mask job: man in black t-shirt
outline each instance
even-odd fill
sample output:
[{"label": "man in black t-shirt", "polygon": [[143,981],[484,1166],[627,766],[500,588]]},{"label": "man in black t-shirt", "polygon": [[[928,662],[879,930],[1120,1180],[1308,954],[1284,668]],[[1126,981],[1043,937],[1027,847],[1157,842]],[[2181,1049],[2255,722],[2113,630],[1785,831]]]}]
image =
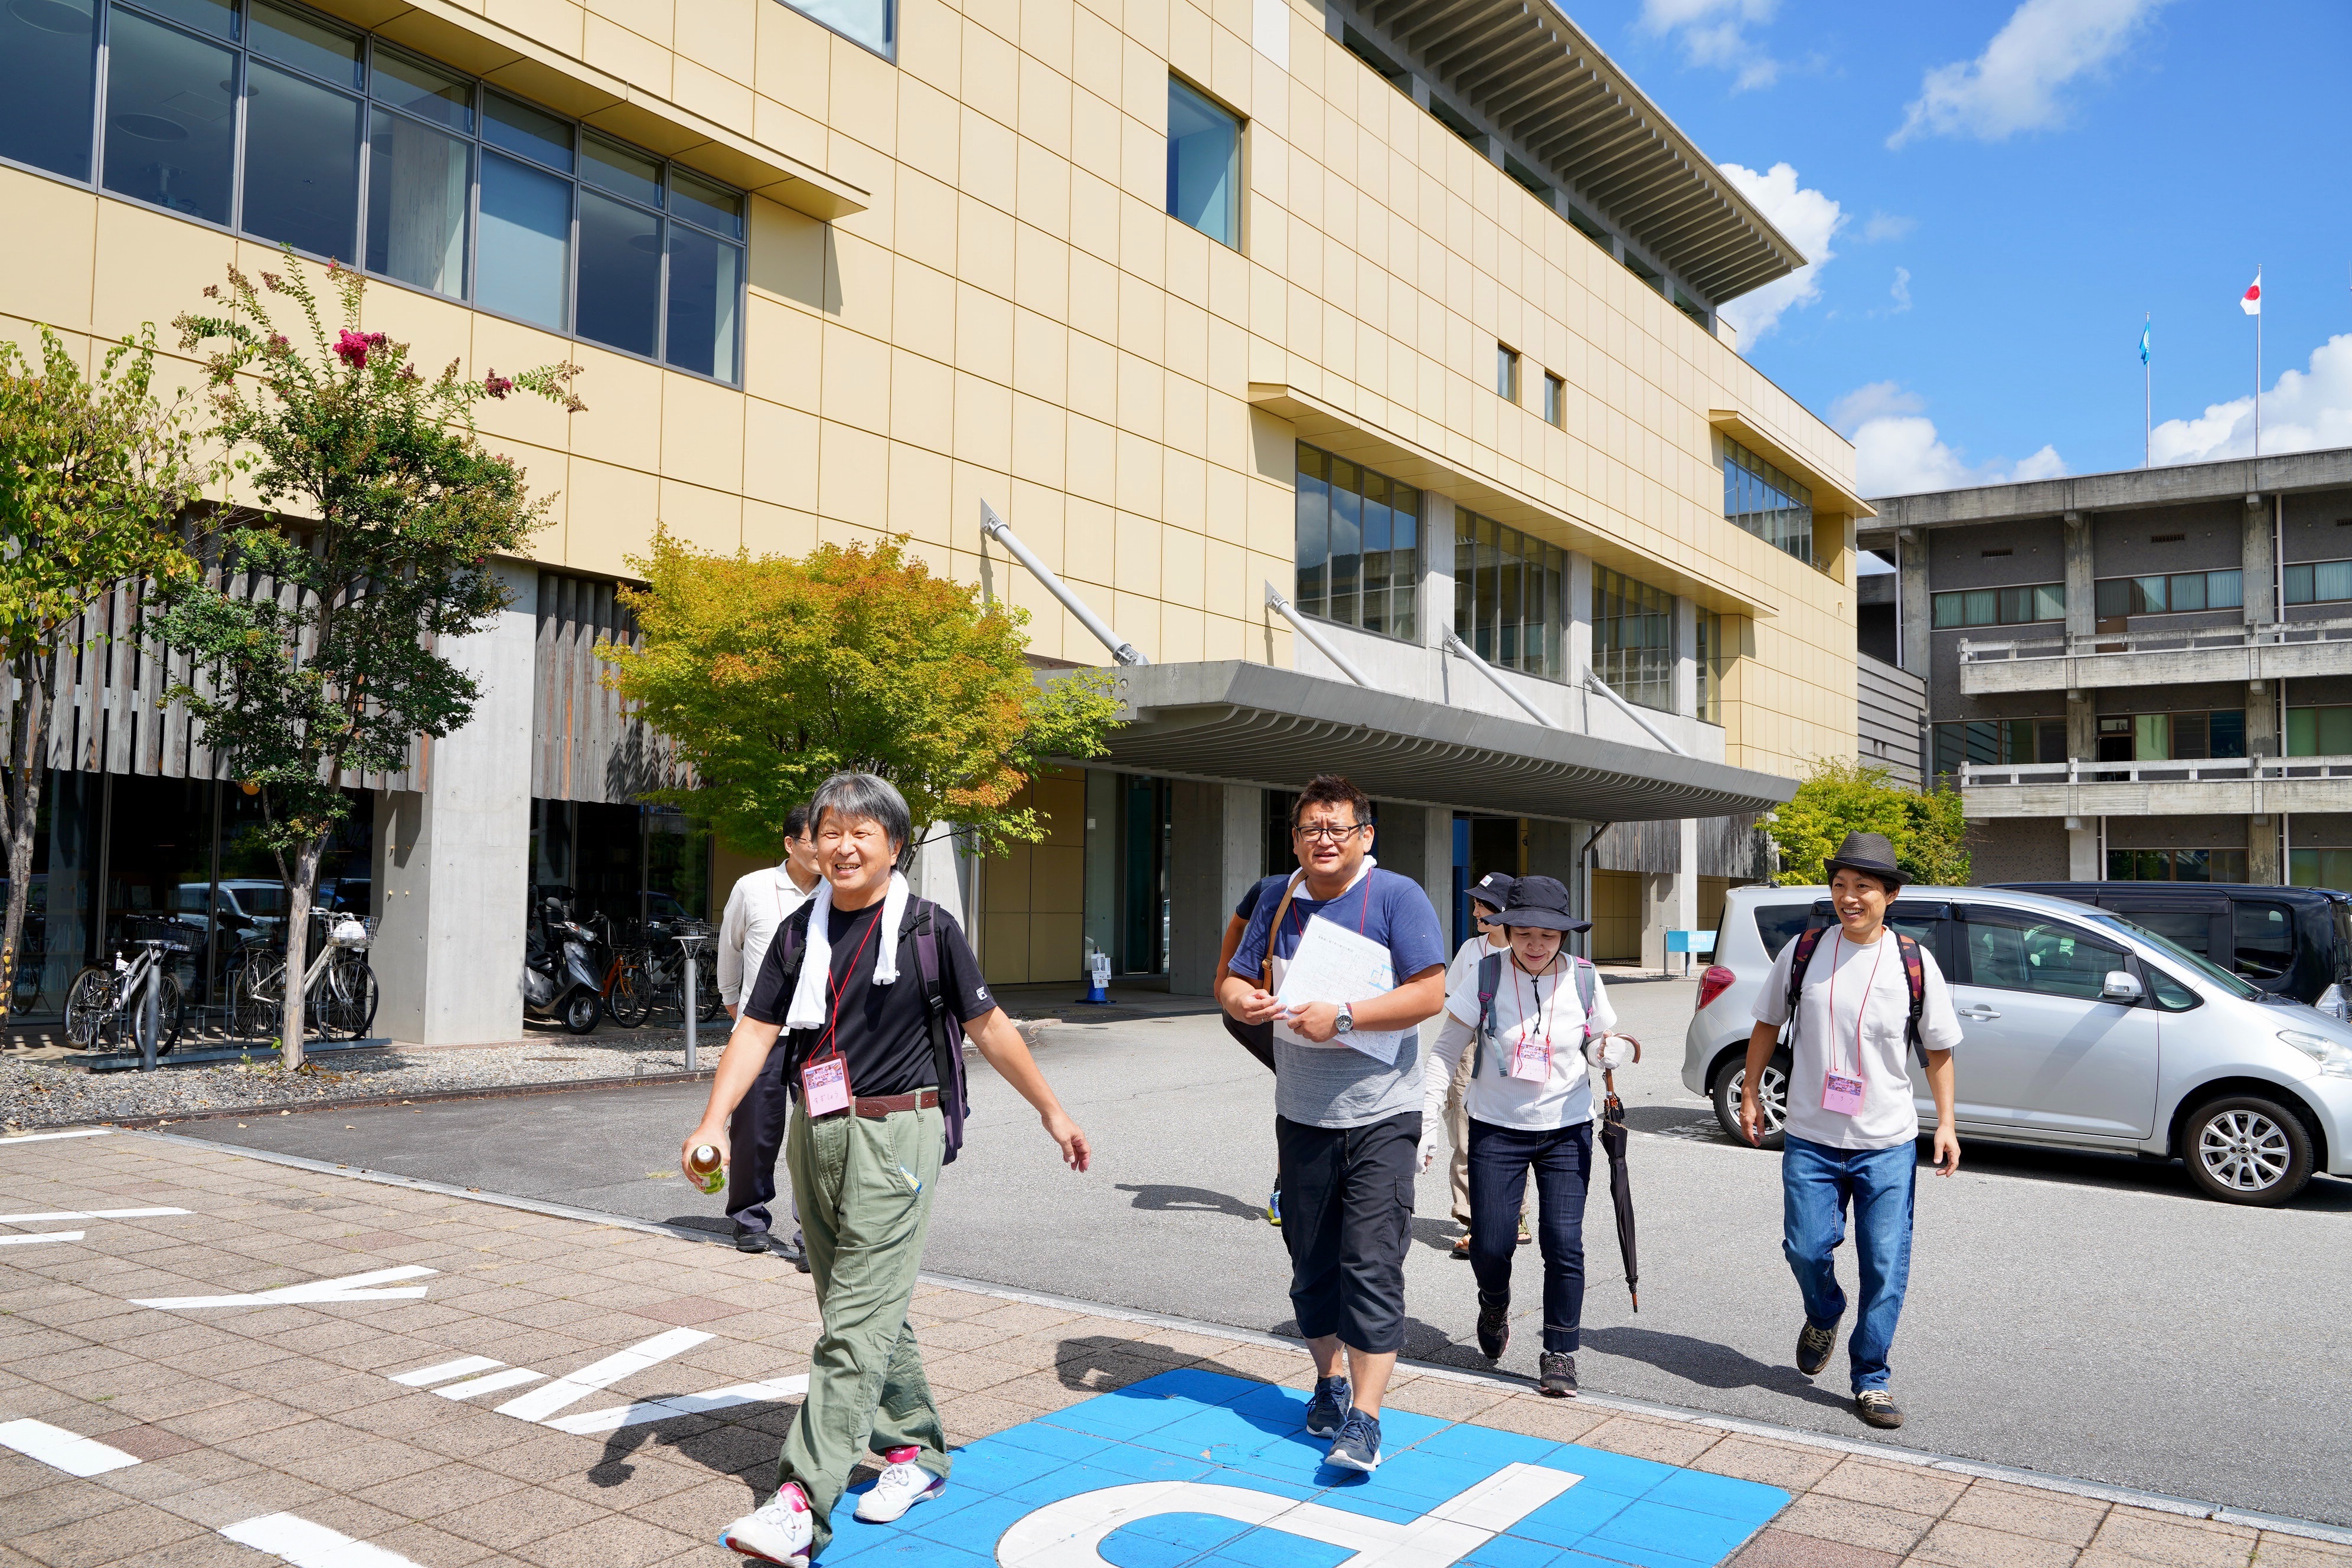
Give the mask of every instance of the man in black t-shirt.
[{"label": "man in black t-shirt", "polygon": [[889,1462],[856,1510],[860,1520],[884,1523],[942,1492],[951,1462],[908,1315],[945,1142],[945,1108],[957,1086],[942,1079],[918,928],[927,915],[940,1003],[1000,1076],[1032,1104],[1074,1171],[1088,1168],[1090,1146],[1045,1084],[1019,1033],[993,1000],[959,926],[937,906],[917,907],[894,867],[910,834],[908,809],[897,789],[874,774],[841,773],[823,784],[809,805],[825,883],[772,942],[719,1065],[703,1119],[681,1147],[682,1166],[705,1144],[727,1155],[729,1119],[782,1037],[787,1040],[786,1077],[802,1109],[792,1121],[785,1150],[823,1321],[803,1405],[780,1454],[778,1491],[771,1501],[728,1527],[720,1541],[741,1554],[800,1568],[831,1538],[829,1514],[869,1447]]}]

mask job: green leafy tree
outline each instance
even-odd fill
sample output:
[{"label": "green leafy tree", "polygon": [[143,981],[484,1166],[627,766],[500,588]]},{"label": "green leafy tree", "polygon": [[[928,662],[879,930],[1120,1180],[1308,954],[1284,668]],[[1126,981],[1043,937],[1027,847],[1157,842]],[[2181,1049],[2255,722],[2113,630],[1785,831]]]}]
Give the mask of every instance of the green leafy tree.
[{"label": "green leafy tree", "polygon": [[[0,342],[0,657],[8,683],[6,780],[0,796],[0,837],[5,837],[7,887],[0,953],[12,962],[21,952],[31,881],[35,833],[46,771],[60,655],[77,651],[68,639],[78,620],[100,596],[124,579],[184,581],[194,570],[177,527],[180,512],[200,495],[210,470],[197,454],[184,392],[167,404],[152,389],[154,339],[152,326],[109,347],[95,376],[86,376],[57,336],[44,325],[39,364],[30,363],[14,342]],[[10,963],[0,962],[0,1018],[14,994]]]},{"label": "green leafy tree", "polygon": [[[473,420],[475,405],[523,388],[578,410],[569,363],[470,382],[454,363],[428,382],[408,363],[406,345],[360,329],[363,279],[331,262],[326,274],[344,324],[331,340],[319,299],[289,250],[287,275],[228,273],[228,312],[179,317],[183,348],[205,351],[221,440],[264,503],[290,502],[291,516],[264,510],[224,535],[223,564],[278,584],[279,592],[243,595],[196,580],[163,595],[159,635],[189,654],[205,684],[174,689],[236,777],[258,790],[261,842],[274,853],[289,894],[281,1040],[286,1066],[301,1065],[306,948],[319,861],[347,806],[344,775],[402,770],[416,736],[444,736],[468,721],[479,688],[438,648],[487,625],[507,604],[491,558],[520,552],[545,521],[549,499],[531,500],[518,467],[483,447]],[[302,317],[303,347],[275,329],[265,292],[289,300]]]},{"label": "green leafy tree", "polygon": [[785,815],[834,772],[868,770],[891,781],[907,798],[918,826],[955,822],[984,847],[1043,838],[1045,828],[1014,798],[1049,757],[1097,755],[1117,710],[1105,682],[1082,674],[1040,688],[1025,658],[1027,613],[982,597],[978,588],[937,576],[893,539],[870,546],[823,544],[803,558],[703,553],[657,531],[650,556],[630,560],[647,585],[621,595],[645,634],[643,649],[606,644],[607,679],[694,769],[700,786],[656,795],[707,821],[742,852],[779,854]]},{"label": "green leafy tree", "polygon": [[1777,809],[1766,826],[1781,858],[1779,885],[1812,885],[1826,881],[1824,863],[1853,830],[1885,834],[1895,850],[1897,865],[1918,883],[1950,886],[1966,884],[1971,870],[1960,795],[1948,788],[1926,792],[1893,784],[1890,771],[1848,759],[1818,759],[1790,803]]}]

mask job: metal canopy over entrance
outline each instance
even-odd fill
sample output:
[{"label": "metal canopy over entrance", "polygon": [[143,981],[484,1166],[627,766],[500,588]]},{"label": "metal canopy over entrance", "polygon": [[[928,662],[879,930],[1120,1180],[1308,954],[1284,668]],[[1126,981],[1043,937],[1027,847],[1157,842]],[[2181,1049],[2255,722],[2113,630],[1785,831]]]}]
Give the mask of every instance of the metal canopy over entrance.
[{"label": "metal canopy over entrance", "polygon": [[1294,790],[1318,773],[1343,773],[1375,799],[1558,820],[1626,821],[1705,817],[1766,811],[1793,796],[1795,780],[1592,736],[1448,707],[1255,663],[1223,661],[1120,669],[1111,676],[1127,723],[1110,734],[1108,753],[1091,763],[1167,776]]}]

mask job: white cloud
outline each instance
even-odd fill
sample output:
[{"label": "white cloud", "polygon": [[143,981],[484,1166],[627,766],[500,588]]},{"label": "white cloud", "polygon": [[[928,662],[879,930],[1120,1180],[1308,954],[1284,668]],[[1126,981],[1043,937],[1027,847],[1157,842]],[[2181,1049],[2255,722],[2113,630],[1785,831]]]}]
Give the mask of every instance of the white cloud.
[{"label": "white cloud", "polygon": [[1747,26],[1769,22],[1777,7],[1777,0],[1644,0],[1637,26],[1654,36],[1678,35],[1687,61],[1693,65],[1735,71],[1734,91],[1769,86],[1778,79],[1781,65],[1746,33]]},{"label": "white cloud", "polygon": [[2067,470],[2053,447],[2047,445],[2012,465],[1998,460],[1973,466],[1941,438],[1932,420],[1924,416],[1925,401],[1892,380],[1867,384],[1833,401],[1830,410],[1832,425],[1849,433],[1856,450],[1857,493],[1868,498],[2056,478]]},{"label": "white cloud", "polygon": [[1809,260],[1806,266],[1723,305],[1720,312],[1736,328],[1743,350],[1771,331],[1786,310],[1809,306],[1820,299],[1819,270],[1836,255],[1830,243],[1846,220],[1839,203],[1815,189],[1802,187],[1792,165],[1781,162],[1762,174],[1732,163],[1723,163],[1720,170]]},{"label": "white cloud", "polygon": [[1877,243],[1898,240],[1908,237],[1917,227],[1917,219],[1908,216],[1874,213],[1862,227],[1859,235],[1864,243]]},{"label": "white cloud", "polygon": [[[2311,354],[2307,370],[2286,370],[2264,394],[2262,407],[2262,449],[2264,455],[2352,445],[2352,333],[2333,337]],[[2250,395],[2209,406],[2196,418],[2168,420],[2154,426],[2151,442],[2153,462],[2160,466],[2252,456],[2254,443],[2254,399]]]},{"label": "white cloud", "polygon": [[1909,285],[1911,275],[1908,269],[1898,266],[1895,270],[1895,275],[1889,294],[1895,302],[1892,308],[1884,313],[1899,314],[1909,310],[1913,304]]},{"label": "white cloud", "polygon": [[1974,61],[1952,62],[1927,71],[1919,96],[1907,105],[1905,121],[1886,141],[1895,148],[1917,135],[1956,135],[1999,142],[2019,132],[2050,128],[2063,122],[2066,110],[2060,90],[2079,78],[2098,72],[2125,49],[2166,0],[2024,0]]}]

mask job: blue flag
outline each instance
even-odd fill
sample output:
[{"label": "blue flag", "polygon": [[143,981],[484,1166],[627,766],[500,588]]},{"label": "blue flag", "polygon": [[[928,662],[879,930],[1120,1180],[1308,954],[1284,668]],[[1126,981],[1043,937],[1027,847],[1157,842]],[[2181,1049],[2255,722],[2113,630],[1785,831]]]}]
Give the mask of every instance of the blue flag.
[{"label": "blue flag", "polygon": [[2145,365],[2149,362],[2151,355],[2151,344],[2152,315],[2144,323],[2143,332],[2139,344],[2139,354]]}]

